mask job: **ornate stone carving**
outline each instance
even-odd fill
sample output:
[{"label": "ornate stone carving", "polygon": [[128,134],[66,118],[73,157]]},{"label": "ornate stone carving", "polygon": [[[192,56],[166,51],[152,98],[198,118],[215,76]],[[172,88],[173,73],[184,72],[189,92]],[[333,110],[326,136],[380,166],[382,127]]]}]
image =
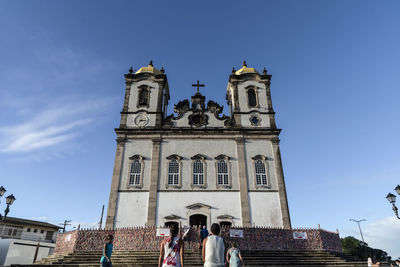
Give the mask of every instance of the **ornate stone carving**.
[{"label": "ornate stone carving", "polygon": [[196,110],[198,111],[194,111],[193,114],[190,115],[188,119],[189,119],[189,125],[197,127],[203,126],[208,124],[208,116],[204,114],[201,110]]},{"label": "ornate stone carving", "polygon": [[184,113],[188,111],[189,110],[189,106],[190,104],[188,99],[186,99],[181,101],[177,103],[179,104],[174,105],[174,112],[178,114],[178,117],[175,119],[178,119],[182,117]]},{"label": "ornate stone carving", "polygon": [[235,120],[233,118],[229,118],[224,121],[224,126],[226,127],[233,128],[235,125]]},{"label": "ornate stone carving", "polygon": [[217,103],[211,100],[209,100],[207,104],[207,108],[208,110],[216,115],[217,118],[218,116],[218,115],[222,113],[223,109],[223,106],[221,106]]}]

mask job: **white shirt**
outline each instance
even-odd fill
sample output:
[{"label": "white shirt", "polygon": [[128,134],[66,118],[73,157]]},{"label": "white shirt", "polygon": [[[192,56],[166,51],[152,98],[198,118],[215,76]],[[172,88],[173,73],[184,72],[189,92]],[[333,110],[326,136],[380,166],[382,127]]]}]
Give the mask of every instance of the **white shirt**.
[{"label": "white shirt", "polygon": [[219,236],[213,235],[209,235],[207,239],[205,246],[205,260],[204,267],[223,267],[224,265],[224,258],[225,248],[223,240],[224,239]]}]

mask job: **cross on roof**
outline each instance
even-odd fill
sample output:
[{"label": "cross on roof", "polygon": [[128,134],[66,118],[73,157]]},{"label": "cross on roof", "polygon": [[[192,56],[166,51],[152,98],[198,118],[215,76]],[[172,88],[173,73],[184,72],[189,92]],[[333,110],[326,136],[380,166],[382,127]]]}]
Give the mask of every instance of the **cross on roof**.
[{"label": "cross on roof", "polygon": [[197,92],[199,92],[199,88],[202,87],[206,86],[204,84],[200,84],[198,79],[196,84],[192,84],[193,87],[197,87]]}]

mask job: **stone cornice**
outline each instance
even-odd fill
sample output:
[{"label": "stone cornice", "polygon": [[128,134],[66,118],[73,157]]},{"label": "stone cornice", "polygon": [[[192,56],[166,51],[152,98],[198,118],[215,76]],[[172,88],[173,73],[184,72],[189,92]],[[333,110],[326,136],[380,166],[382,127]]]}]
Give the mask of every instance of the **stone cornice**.
[{"label": "stone cornice", "polygon": [[252,129],[240,128],[241,129],[215,128],[140,128],[131,128],[127,129],[117,128],[115,130],[118,136],[127,136],[125,137],[136,135],[151,135],[151,134],[164,136],[169,135],[181,135],[198,136],[219,135],[224,136],[229,135],[233,135],[244,136],[242,135],[255,136],[260,135],[265,136],[276,137],[281,133],[281,129],[256,128]]}]

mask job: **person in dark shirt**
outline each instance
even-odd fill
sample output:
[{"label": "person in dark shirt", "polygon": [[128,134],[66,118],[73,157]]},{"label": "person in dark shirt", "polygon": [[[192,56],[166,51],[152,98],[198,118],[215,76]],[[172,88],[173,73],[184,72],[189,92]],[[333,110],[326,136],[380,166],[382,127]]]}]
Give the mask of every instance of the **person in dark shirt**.
[{"label": "person in dark shirt", "polygon": [[207,226],[202,226],[202,228],[200,232],[200,237],[201,241],[200,246],[200,250],[202,247],[203,241],[207,236],[208,238],[209,233],[206,227]]}]

